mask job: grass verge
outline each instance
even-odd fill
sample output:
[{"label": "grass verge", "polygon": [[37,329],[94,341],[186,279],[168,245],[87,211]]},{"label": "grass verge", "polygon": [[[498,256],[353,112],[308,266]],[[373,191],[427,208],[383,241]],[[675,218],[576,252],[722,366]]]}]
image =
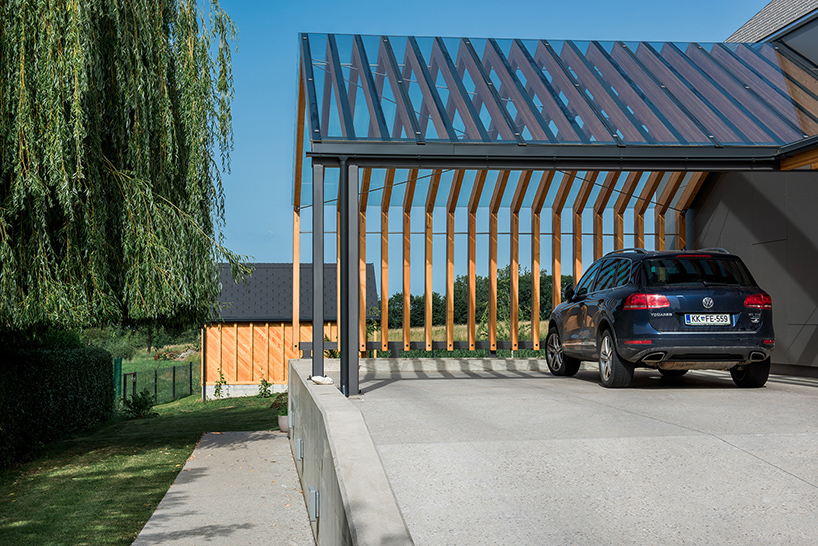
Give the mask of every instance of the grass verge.
[{"label": "grass verge", "polygon": [[0,473],[0,545],[124,545],[132,542],[151,515],[190,455],[202,434],[209,431],[252,431],[277,429],[276,412],[270,409],[272,398],[237,398],[203,402],[195,395],[156,407],[157,417],[130,421],[118,420],[103,426],[94,432],[49,446],[33,461]]}]

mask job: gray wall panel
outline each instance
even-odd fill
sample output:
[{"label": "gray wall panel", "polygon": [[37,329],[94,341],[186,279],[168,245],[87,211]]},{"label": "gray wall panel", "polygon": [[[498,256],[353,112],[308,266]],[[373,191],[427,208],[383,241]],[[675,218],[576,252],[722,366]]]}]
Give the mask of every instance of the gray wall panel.
[{"label": "gray wall panel", "polygon": [[689,216],[693,228],[690,248],[718,246],[737,254],[744,259],[760,286],[771,294],[774,306],[774,325],[776,332],[776,347],[772,359],[774,364],[818,367],[818,172],[801,171],[768,173],[728,173],[710,176],[693,205],[694,213]]},{"label": "gray wall panel", "polygon": [[818,218],[816,194],[818,193],[815,187],[818,179],[807,180],[803,177],[789,176],[787,185],[788,203],[787,214],[790,225],[788,236],[788,269],[791,280],[789,288],[788,323],[794,325],[809,324],[818,325],[818,294],[815,289],[818,271]]}]

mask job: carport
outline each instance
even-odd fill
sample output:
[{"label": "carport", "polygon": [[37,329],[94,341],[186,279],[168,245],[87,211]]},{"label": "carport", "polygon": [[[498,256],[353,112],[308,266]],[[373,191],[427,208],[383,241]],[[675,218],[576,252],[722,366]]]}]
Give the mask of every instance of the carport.
[{"label": "carport", "polygon": [[[701,190],[724,174],[818,169],[818,67],[782,41],[762,43],[646,43],[301,34],[293,208],[293,294],[298,294],[301,233],[312,233],[311,263],[324,263],[327,234],[334,235],[339,286],[341,389],[345,395],[358,394],[358,357],[362,350],[503,349],[540,348],[540,271],[544,268],[552,273],[552,303],[561,301],[561,273],[571,272],[577,281],[585,265],[609,251],[626,247],[681,248],[702,238],[691,228],[690,211]],[[381,292],[380,341],[366,342],[363,304],[368,240],[379,252]],[[397,249],[403,300],[402,342],[388,341],[389,258]],[[469,285],[468,342],[455,342],[453,318],[455,270],[465,267]],[[498,339],[498,253],[507,251],[511,277],[509,339]],[[488,340],[476,340],[475,279],[481,261],[487,261],[490,282]],[[423,341],[409,341],[411,275],[422,276],[426,309]],[[431,309],[436,262],[445,284],[447,316],[445,339],[433,339]],[[294,349],[312,352],[312,375],[324,375],[323,351],[331,345],[318,337],[309,342],[295,338]],[[518,316],[520,264],[531,270],[532,316]],[[313,325],[323,320],[323,267],[313,267]],[[293,299],[293,332],[299,332],[299,299]],[[412,259],[413,241],[423,249],[423,260]],[[520,322],[530,320],[529,334],[521,336]]]}]

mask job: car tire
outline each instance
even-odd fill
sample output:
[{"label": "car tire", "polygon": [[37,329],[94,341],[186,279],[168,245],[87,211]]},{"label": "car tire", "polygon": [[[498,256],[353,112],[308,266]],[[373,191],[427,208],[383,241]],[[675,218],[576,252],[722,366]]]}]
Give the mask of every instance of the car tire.
[{"label": "car tire", "polygon": [[675,378],[680,377],[686,374],[689,370],[669,369],[661,369],[660,367],[659,371],[662,376],[669,378]]},{"label": "car tire", "polygon": [[560,337],[556,327],[549,330],[546,340],[546,362],[551,373],[556,376],[573,376],[578,372],[581,362],[579,359],[565,355],[563,349]]},{"label": "car tire", "polygon": [[745,388],[758,388],[764,386],[768,380],[770,369],[770,358],[763,361],[750,363],[745,365],[737,366],[730,369],[731,376],[734,382],[738,387]]},{"label": "car tire", "polygon": [[609,388],[622,388],[630,386],[634,372],[634,365],[620,358],[616,350],[613,336],[609,330],[604,330],[600,338],[599,349],[599,363],[600,379],[603,386]]}]

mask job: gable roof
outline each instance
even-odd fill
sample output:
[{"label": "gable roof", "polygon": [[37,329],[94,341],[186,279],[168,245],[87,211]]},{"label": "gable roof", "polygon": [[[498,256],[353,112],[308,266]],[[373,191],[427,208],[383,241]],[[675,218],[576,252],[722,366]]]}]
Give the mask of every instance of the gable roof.
[{"label": "gable roof", "polygon": [[813,11],[818,9],[818,0],[773,0],[728,38],[725,42],[759,42],[770,36]]},{"label": "gable roof", "polygon": [[[221,316],[213,322],[288,322],[292,320],[293,267],[292,263],[257,263],[252,266],[253,271],[246,282],[237,284],[233,279],[229,264],[219,264],[222,289],[218,300],[221,308]],[[324,321],[335,321],[337,317],[337,283],[336,264],[324,264]],[[312,322],[312,264],[300,264],[300,322]],[[379,306],[374,268],[373,264],[366,264],[366,310]]]}]

